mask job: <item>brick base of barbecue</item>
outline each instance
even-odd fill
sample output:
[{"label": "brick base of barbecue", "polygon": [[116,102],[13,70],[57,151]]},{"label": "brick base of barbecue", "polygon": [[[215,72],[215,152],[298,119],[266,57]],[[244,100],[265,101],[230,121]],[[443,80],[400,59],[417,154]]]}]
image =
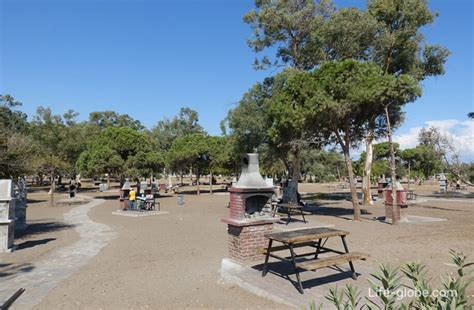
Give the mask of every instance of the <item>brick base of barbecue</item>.
[{"label": "brick base of barbecue", "polygon": [[[397,205],[395,209],[395,218],[399,221],[403,222],[408,220],[408,206],[406,205]],[[392,204],[385,204],[385,211],[386,219],[392,220],[393,222],[393,208]]]},{"label": "brick base of barbecue", "polygon": [[[406,196],[406,190],[397,190],[396,193],[397,205],[394,211],[392,204],[393,204],[392,191],[391,189],[387,189],[386,194],[385,209],[386,219],[389,219],[393,221],[394,216],[399,221],[403,222],[408,220],[408,206]],[[394,213],[395,210],[395,215]]]},{"label": "brick base of barbecue", "polygon": [[268,240],[263,235],[270,232],[273,230],[273,222],[256,225],[240,226],[228,224],[228,241],[229,257],[239,262],[245,263],[263,259],[263,255],[258,253],[258,249],[264,248],[268,246]]}]

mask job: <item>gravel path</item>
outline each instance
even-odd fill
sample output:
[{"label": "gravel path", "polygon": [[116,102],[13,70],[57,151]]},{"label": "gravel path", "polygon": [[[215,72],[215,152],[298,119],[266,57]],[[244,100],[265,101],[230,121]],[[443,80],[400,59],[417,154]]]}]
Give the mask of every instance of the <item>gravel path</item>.
[{"label": "gravel path", "polygon": [[55,287],[63,280],[68,277],[83,266],[116,236],[116,233],[107,225],[95,222],[90,219],[87,214],[94,207],[101,204],[105,201],[101,199],[96,199],[86,204],[76,207],[68,212],[64,216],[64,220],[66,224],[73,225],[80,236],[80,239],[71,245],[58,249],[50,253],[34,264],[34,268],[29,272],[10,276],[2,279],[2,285],[0,289],[0,300],[5,300],[21,287],[25,288],[26,290],[13,305],[11,309],[28,309],[33,307],[37,304]]}]

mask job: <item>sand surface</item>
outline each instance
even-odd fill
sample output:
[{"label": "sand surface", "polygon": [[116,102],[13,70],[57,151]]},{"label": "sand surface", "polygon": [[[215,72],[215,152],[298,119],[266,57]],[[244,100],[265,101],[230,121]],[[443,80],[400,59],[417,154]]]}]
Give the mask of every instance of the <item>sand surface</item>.
[{"label": "sand surface", "polygon": [[[82,194],[101,197],[106,201],[88,212],[93,221],[107,225],[118,235],[83,267],[61,282],[37,305],[37,309],[120,309],[193,308],[285,308],[283,306],[245,292],[238,288],[220,284],[219,270],[222,258],[227,257],[227,240],[226,225],[219,220],[228,215],[227,205],[229,197],[226,193],[206,194],[199,196],[185,194],[185,206],[177,206],[176,196],[160,197],[161,208],[170,214],[142,217],[126,217],[111,214],[119,207],[116,192],[98,193],[91,191]],[[464,251],[474,261],[474,203],[472,198],[448,197],[440,198],[432,197],[436,187],[425,186],[416,188],[417,192],[423,194],[416,205],[410,206],[409,214],[447,219],[447,221],[410,224],[390,225],[375,219],[384,215],[384,209],[379,201],[373,206],[363,206],[363,222],[353,222],[350,202],[343,199],[311,199],[307,218],[312,222],[324,222],[349,231],[348,243],[351,250],[370,253],[372,258],[369,263],[375,268],[379,262],[401,263],[411,260],[420,260],[427,264],[433,281],[438,281],[439,276],[453,270],[446,265],[449,249]],[[61,226],[63,214],[75,207],[47,207],[44,193],[34,193],[29,196],[32,201],[28,210],[28,221],[31,227],[35,224],[48,223],[55,228],[33,230],[15,241],[21,248],[13,253],[0,254],[0,280],[5,281],[19,273],[34,271],[35,262],[48,253],[77,241],[78,236],[73,227]],[[333,192],[337,190],[334,185],[302,184],[300,191],[309,193],[316,192]],[[300,227],[302,223],[297,222],[289,224],[288,228]],[[474,294],[472,286],[468,294]]]}]

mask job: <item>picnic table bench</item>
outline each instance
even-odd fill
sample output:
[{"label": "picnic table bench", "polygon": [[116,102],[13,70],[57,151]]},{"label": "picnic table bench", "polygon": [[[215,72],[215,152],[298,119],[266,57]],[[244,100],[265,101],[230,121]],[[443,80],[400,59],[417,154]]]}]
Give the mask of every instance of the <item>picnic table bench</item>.
[{"label": "picnic table bench", "polygon": [[303,206],[297,205],[299,204],[289,203],[275,203],[273,206],[273,216],[278,213],[279,209],[285,209],[287,216],[287,224],[286,222],[287,226],[292,219],[291,214],[292,213],[298,213],[302,216],[304,223],[307,223],[305,219],[305,216],[303,210]]},{"label": "picnic table bench", "polygon": [[[270,257],[283,261],[292,263],[296,275],[298,291],[302,294],[304,293],[298,269],[302,269],[312,271],[323,268],[333,266],[349,263],[352,274],[352,278],[356,281],[357,277],[353,263],[356,260],[363,260],[367,259],[368,255],[363,253],[349,251],[345,238],[350,232],[329,228],[309,228],[297,230],[269,233],[264,235],[269,241],[267,249],[261,249],[261,253],[266,255],[262,273],[262,278],[268,273],[268,261]],[[327,240],[332,237],[340,237],[343,245],[344,251],[332,249],[325,246]],[[312,247],[311,252],[296,255],[294,249],[301,247]],[[290,255],[285,257],[272,253],[289,249]],[[297,262],[295,258],[311,256],[315,258]],[[334,253],[339,254],[328,257],[319,258],[319,254]],[[273,246],[274,241],[282,243],[280,246]]]}]

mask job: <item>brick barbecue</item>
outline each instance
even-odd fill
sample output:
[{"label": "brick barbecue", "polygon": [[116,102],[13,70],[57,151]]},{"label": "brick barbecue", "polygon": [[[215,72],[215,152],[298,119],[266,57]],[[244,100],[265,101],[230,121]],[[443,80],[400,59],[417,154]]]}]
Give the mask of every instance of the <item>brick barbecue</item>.
[{"label": "brick barbecue", "polygon": [[229,209],[230,211],[229,217],[221,220],[227,224],[229,256],[230,258],[243,263],[257,260],[262,258],[262,255],[258,253],[258,249],[268,246],[264,234],[272,231],[274,223],[279,220],[272,216],[271,209],[271,198],[274,193],[273,187],[269,187],[259,172],[258,154],[251,153],[246,155],[243,159],[242,166],[242,173],[238,181],[235,186],[229,189],[230,195]]},{"label": "brick barbecue", "polygon": [[386,193],[385,208],[386,219],[393,221],[394,218],[399,221],[404,222],[408,220],[408,208],[406,190],[401,187],[402,186],[397,186],[396,191],[396,206],[397,207],[393,208],[393,203],[392,190],[390,187],[386,189]]}]

